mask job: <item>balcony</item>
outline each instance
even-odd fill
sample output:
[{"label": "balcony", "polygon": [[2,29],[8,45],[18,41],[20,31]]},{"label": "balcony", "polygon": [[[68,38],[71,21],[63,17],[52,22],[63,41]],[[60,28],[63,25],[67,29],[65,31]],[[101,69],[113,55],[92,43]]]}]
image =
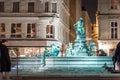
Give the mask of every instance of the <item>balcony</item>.
[{"label": "balcony", "polygon": [[59,14],[57,13],[48,12],[34,13],[26,13],[28,12],[24,13],[14,13],[10,12],[12,13],[8,13],[2,12],[4,13],[0,13],[0,17],[39,17],[43,16],[42,17],[44,16],[47,17],[45,16],[52,17],[54,16],[59,17]]}]

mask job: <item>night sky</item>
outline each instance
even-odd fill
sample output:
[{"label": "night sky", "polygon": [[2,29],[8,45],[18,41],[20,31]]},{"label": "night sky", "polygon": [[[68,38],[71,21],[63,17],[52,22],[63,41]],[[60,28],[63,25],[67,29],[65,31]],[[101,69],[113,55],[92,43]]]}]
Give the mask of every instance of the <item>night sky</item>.
[{"label": "night sky", "polygon": [[97,8],[97,0],[82,0],[82,6],[84,6],[84,7],[88,12],[88,13],[90,16],[92,23],[95,23],[95,15]]}]

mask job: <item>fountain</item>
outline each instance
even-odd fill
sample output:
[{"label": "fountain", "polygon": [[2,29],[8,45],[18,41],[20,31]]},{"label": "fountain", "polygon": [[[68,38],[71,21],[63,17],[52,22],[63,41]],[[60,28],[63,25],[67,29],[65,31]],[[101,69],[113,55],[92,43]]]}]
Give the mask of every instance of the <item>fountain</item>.
[{"label": "fountain", "polygon": [[84,30],[83,18],[79,18],[81,19],[75,24],[74,25],[74,29],[75,27],[77,37],[76,38],[74,42],[73,51],[74,56],[91,56],[90,50],[86,43],[85,28]]},{"label": "fountain", "polygon": [[[92,48],[97,45],[96,44],[92,42],[89,44],[89,47],[86,43],[86,37],[85,32],[84,25],[83,21],[84,23],[83,18],[79,18],[81,19],[75,24],[74,23],[74,27],[76,31],[76,38],[74,42],[74,45],[73,43],[69,43],[69,47],[66,51],[67,56],[66,54],[67,57],[73,56],[71,57],[75,56],[73,57],[82,56],[92,56],[95,52],[96,51]],[[57,45],[53,44],[51,44],[55,46],[51,46],[51,51],[50,52],[51,56],[58,56],[58,52],[61,52],[59,51],[58,50]]]},{"label": "fountain", "polygon": [[[101,56],[95,56],[95,51],[94,47],[96,46],[96,43],[92,42],[89,44],[85,43],[87,42],[86,37],[84,26],[84,23],[83,18],[79,18],[81,19],[75,24],[74,23],[74,27],[76,31],[76,38],[74,42],[75,43],[69,43],[69,45],[67,49],[66,50],[66,56],[59,57],[60,48],[59,48],[57,44],[55,45],[54,43],[51,47],[51,50],[49,52],[50,56],[48,56],[48,59],[50,60],[46,60],[47,64],[51,63],[51,65],[47,65],[47,66],[52,67],[58,67],[56,68],[63,67],[88,67],[88,66],[91,67],[101,67],[105,64],[109,65],[107,66],[112,66],[112,64],[111,57]],[[43,53],[46,54],[46,53],[47,52]]]},{"label": "fountain", "polygon": [[[20,69],[22,69],[22,70],[29,70],[30,71],[32,69],[33,72],[40,71],[42,72],[46,71],[46,69],[50,69],[48,71],[50,71],[51,69],[54,69],[52,70],[53,72],[57,72],[57,70],[59,71],[59,69],[62,70],[65,72],[65,70],[68,71],[68,69],[73,69],[74,68],[74,69],[77,69],[78,68],[79,69],[79,68],[85,68],[86,67],[86,68],[95,68],[96,67],[96,68],[99,68],[100,71],[101,69],[103,70],[102,68],[104,67],[104,65],[108,66],[108,67],[113,67],[113,63],[112,63],[112,60],[110,56],[95,56],[93,55],[95,53],[95,50],[92,48],[97,45],[96,44],[92,42],[89,44],[89,47],[88,44],[86,44],[86,36],[85,36],[85,30],[84,30],[84,26],[83,26],[83,18],[80,18],[80,20],[76,24],[74,24],[74,27],[76,31],[76,35],[77,36],[74,42],[74,44],[73,43],[69,43],[69,45],[66,51],[66,56],[63,56],[62,57],[61,56],[59,57],[59,54],[61,50],[60,50],[60,47],[57,44],[51,44],[51,47],[50,47],[51,49],[49,50],[49,49],[45,48],[44,52],[39,55],[36,56],[31,58],[28,58],[26,57],[26,58],[21,58],[20,56],[18,59],[19,59],[19,64],[14,64],[14,63],[16,63],[15,61],[17,61],[14,58],[12,59],[12,64],[14,64],[15,66],[13,66],[13,68],[16,68],[16,65],[21,68]],[[88,73],[88,71],[84,73]],[[18,70],[21,71],[21,70]],[[50,73],[51,74],[52,72]],[[97,71],[99,71],[97,70]],[[19,68],[18,69],[19,69]]]},{"label": "fountain", "polygon": [[[85,57],[89,56],[93,56],[95,54],[95,50],[92,48],[97,45],[93,42],[90,43],[89,46],[86,44],[86,38],[84,26],[83,21],[84,23],[83,18],[79,18],[81,19],[75,24],[74,23],[74,27],[76,31],[76,38],[74,42],[74,45],[73,43],[69,43],[69,45],[67,49],[66,50],[66,54],[65,58],[66,56],[68,60],[70,58],[71,61],[71,58],[70,57],[82,57],[87,56]],[[59,45],[55,44],[51,44],[51,45],[50,49],[51,48],[49,51],[46,47],[43,54],[39,56],[41,56],[41,64],[43,64],[43,67],[46,63],[45,60],[45,56],[48,57],[54,57],[55,60],[55,56],[57,60],[59,57],[58,58],[61,49],[60,49]],[[78,60],[79,62],[79,59]],[[77,63],[77,60],[76,61]]]}]

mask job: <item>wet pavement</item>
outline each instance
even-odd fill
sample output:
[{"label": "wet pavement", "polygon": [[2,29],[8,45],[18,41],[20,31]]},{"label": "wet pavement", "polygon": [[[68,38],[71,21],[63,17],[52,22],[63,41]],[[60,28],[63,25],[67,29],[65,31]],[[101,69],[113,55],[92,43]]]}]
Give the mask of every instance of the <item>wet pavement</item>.
[{"label": "wet pavement", "polygon": [[92,67],[88,68],[90,67],[86,68],[88,67],[82,68],[80,68],[76,67],[78,68],[72,67],[69,68],[65,67],[58,67],[60,68],[52,67],[54,68],[50,67],[52,68],[48,67],[50,68],[46,67],[41,67],[37,68],[33,68],[23,69],[18,70],[18,73],[16,70],[12,70],[11,73],[11,75],[16,75],[23,76],[21,75],[32,76],[37,76],[35,75],[40,76],[120,76],[120,73],[113,73],[109,71],[107,71],[109,70],[103,67],[99,68],[101,67]]}]

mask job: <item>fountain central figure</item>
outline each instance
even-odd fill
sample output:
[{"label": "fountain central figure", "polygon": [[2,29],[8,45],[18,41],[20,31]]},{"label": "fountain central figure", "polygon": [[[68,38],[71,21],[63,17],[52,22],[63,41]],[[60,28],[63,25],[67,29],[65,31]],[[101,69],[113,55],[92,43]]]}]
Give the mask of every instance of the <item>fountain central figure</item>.
[{"label": "fountain central figure", "polygon": [[74,27],[76,31],[76,36],[77,36],[74,42],[73,51],[74,56],[89,56],[89,51],[88,47],[86,43],[86,37],[84,27],[84,23],[83,18],[79,18],[81,19],[75,24],[74,23]]},{"label": "fountain central figure", "polygon": [[80,18],[80,22],[79,20],[75,25],[74,23],[74,26],[76,30],[76,36],[77,34],[76,40],[80,39],[81,37],[81,35],[85,35],[84,27],[82,26],[84,26],[83,23],[83,18]]}]

